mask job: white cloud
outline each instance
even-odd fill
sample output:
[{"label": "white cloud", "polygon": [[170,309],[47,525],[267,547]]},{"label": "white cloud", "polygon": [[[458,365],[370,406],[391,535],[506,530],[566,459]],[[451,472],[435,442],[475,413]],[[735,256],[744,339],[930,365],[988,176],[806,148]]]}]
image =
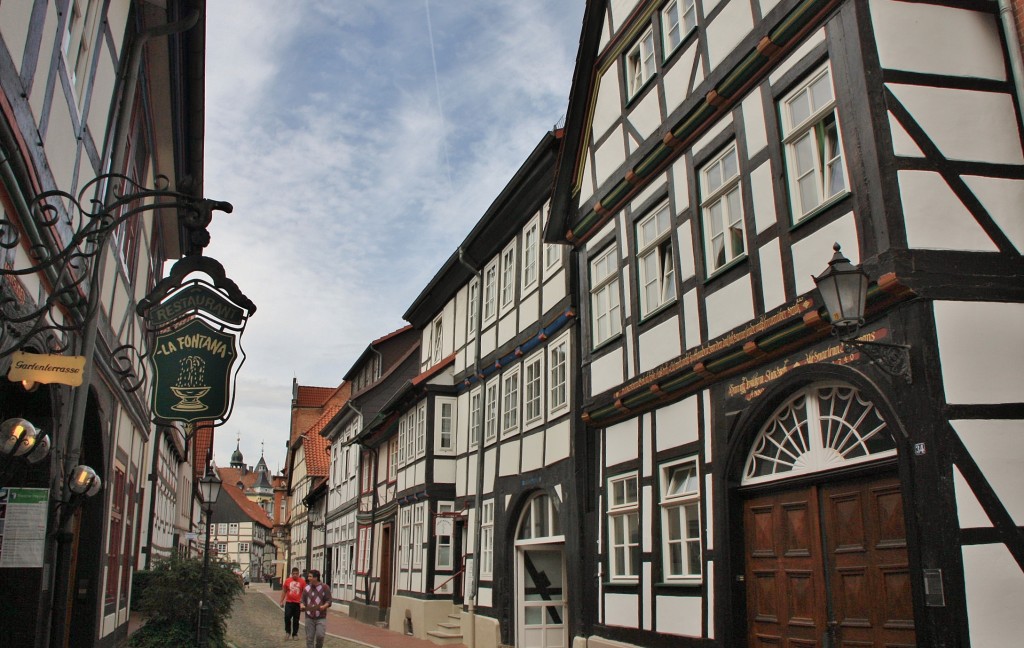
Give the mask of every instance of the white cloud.
[{"label": "white cloud", "polygon": [[205,195],[234,203],[235,213],[216,216],[207,253],[223,262],[228,274],[258,306],[241,341],[248,357],[241,371],[232,418],[217,436],[216,458],[226,464],[238,432],[247,463],[255,463],[262,440],[272,469],[283,464],[293,375],[304,385],[336,386],[369,341],[405,325],[400,316],[466,235],[542,137],[565,113],[584,3],[505,0],[485,3],[429,2],[438,73],[435,86],[425,1],[291,2],[289,12],[273,1],[209,3]]}]

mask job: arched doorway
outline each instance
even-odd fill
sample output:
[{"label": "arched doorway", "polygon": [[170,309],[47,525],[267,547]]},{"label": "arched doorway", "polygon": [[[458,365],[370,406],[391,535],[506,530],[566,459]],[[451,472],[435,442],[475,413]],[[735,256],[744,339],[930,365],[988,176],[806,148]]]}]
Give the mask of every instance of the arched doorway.
[{"label": "arched doorway", "polygon": [[892,645],[911,646],[916,644],[902,492],[893,468],[897,449],[887,423],[878,408],[851,385],[819,382],[800,389],[777,408],[751,444],[742,473],[747,644],[752,647],[790,645],[831,647],[843,645],[874,646]]},{"label": "arched doorway", "polygon": [[564,537],[561,526],[558,500],[545,493],[533,496],[525,505],[515,535],[516,615],[516,645],[522,648],[565,648],[568,644],[568,630],[564,549]]}]

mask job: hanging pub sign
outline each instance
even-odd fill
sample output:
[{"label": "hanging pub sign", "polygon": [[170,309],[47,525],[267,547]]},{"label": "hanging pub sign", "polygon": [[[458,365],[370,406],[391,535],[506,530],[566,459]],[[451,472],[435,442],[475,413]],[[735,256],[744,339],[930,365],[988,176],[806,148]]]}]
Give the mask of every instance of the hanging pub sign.
[{"label": "hanging pub sign", "polygon": [[27,384],[36,383],[48,384],[53,383],[63,384],[76,387],[82,384],[85,361],[85,356],[68,356],[49,354],[39,354],[22,351],[17,351],[12,354],[11,366],[8,375],[8,379],[15,382],[20,381]]},{"label": "hanging pub sign", "polygon": [[154,372],[151,412],[155,421],[209,422],[220,426],[229,418],[233,402],[233,383],[245,357],[239,343],[248,318],[257,308],[225,275],[223,268],[216,260],[202,256],[184,257],[173,266],[169,276],[161,281],[139,304],[137,311],[145,320],[149,331],[154,334],[149,353]]}]

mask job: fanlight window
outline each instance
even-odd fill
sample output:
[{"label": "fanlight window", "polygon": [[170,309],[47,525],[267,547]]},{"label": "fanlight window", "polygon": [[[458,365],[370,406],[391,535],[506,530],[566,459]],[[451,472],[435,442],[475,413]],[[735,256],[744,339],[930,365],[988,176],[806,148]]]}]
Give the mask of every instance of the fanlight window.
[{"label": "fanlight window", "polygon": [[553,539],[560,541],[564,540],[561,528],[559,512],[559,502],[544,493],[535,497],[527,503],[520,522],[516,538],[517,542],[528,541],[538,541]]},{"label": "fanlight window", "polygon": [[833,469],[895,455],[895,444],[885,421],[873,403],[864,399],[856,389],[839,385],[816,385],[802,391],[778,409],[756,438],[746,462],[742,484],[751,484]]}]

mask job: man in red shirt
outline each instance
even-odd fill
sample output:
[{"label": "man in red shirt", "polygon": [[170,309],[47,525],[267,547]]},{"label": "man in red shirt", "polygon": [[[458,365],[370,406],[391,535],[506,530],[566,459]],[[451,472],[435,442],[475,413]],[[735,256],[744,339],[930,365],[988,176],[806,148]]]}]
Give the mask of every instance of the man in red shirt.
[{"label": "man in red shirt", "polygon": [[298,567],[292,567],[291,576],[284,581],[282,589],[281,604],[284,608],[284,615],[286,638],[296,639],[299,627],[300,607],[302,593],[306,586],[306,581],[300,576]]}]

